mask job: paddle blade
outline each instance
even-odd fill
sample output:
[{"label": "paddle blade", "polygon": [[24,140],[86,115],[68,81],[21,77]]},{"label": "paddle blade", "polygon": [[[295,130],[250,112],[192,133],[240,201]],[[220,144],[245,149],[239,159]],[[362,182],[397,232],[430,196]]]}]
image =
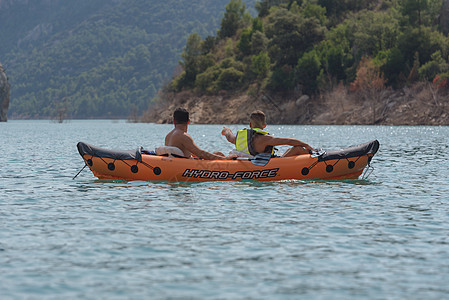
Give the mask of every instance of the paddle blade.
[{"label": "paddle blade", "polygon": [[263,166],[267,165],[271,158],[271,154],[269,153],[259,153],[251,160],[253,164],[259,166]]}]

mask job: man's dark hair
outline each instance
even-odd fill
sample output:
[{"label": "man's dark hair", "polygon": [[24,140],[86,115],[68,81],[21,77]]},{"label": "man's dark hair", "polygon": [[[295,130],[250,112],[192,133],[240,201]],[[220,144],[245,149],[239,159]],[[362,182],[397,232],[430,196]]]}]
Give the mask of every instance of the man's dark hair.
[{"label": "man's dark hair", "polygon": [[187,124],[189,120],[189,113],[186,109],[182,108],[178,108],[174,111],[173,115],[174,121],[177,124]]}]

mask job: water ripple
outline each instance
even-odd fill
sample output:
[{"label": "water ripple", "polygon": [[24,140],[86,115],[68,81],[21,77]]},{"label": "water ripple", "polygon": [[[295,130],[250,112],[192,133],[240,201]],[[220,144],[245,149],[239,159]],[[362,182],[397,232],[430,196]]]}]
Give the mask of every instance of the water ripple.
[{"label": "water ripple", "polygon": [[[324,148],[334,149],[376,138],[381,142],[380,151],[373,161],[374,173],[366,180],[255,182],[220,182],[192,183],[103,181],[96,179],[86,170],[75,180],[71,179],[83,166],[74,146],[80,140],[111,148],[133,149],[138,145],[157,146],[171,126],[102,121],[75,121],[61,125],[44,121],[13,121],[2,125],[0,136],[4,142],[0,176],[0,255],[2,299],[99,299],[299,299],[445,299],[449,293],[449,242],[447,160],[449,129],[444,127],[332,126],[273,126],[269,131],[277,136],[292,136]],[[188,128],[198,144],[208,150],[227,150],[232,147],[220,137],[221,126],[196,125]]]}]

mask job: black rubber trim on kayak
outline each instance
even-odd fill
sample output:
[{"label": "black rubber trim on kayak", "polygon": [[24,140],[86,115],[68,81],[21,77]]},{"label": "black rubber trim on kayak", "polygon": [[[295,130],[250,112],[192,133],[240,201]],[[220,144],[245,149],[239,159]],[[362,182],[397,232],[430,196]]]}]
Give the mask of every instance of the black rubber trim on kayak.
[{"label": "black rubber trim on kayak", "polygon": [[160,156],[169,157],[171,156],[177,158],[189,158],[184,156],[183,156],[175,154],[176,153],[169,153],[171,154],[166,153],[165,154],[157,155]]},{"label": "black rubber trim on kayak", "polygon": [[329,151],[318,157],[318,161],[324,161],[336,159],[342,159],[361,156],[369,154],[375,154],[378,150],[380,145],[378,140],[374,140],[369,142],[339,150]]},{"label": "black rubber trim on kayak", "polygon": [[94,146],[88,144],[83,142],[78,142],[77,147],[79,152],[82,157],[86,154],[95,157],[112,158],[110,159],[121,160],[134,159],[140,162],[142,162],[141,148],[140,147],[136,150],[110,150]]}]

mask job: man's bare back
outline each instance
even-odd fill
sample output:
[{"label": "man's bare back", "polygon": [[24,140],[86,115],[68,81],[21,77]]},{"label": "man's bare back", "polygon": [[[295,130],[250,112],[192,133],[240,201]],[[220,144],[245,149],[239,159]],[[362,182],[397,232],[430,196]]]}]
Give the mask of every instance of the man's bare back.
[{"label": "man's bare back", "polygon": [[185,132],[183,130],[176,128],[173,129],[173,130],[168,133],[165,139],[165,146],[170,146],[179,148],[184,154],[185,157],[190,158],[192,154],[186,147],[186,140],[190,140],[189,139],[193,142],[192,138]]},{"label": "man's bare back", "polygon": [[234,157],[232,156],[226,157],[223,153],[216,151],[218,152],[211,153],[203,150],[195,144],[191,136],[187,134],[188,124],[190,123],[189,114],[186,110],[182,108],[177,108],[173,115],[175,128],[166,135],[165,142],[165,146],[177,147],[183,152],[185,157],[192,158],[192,154],[193,155],[199,158],[210,160],[231,159]]}]

